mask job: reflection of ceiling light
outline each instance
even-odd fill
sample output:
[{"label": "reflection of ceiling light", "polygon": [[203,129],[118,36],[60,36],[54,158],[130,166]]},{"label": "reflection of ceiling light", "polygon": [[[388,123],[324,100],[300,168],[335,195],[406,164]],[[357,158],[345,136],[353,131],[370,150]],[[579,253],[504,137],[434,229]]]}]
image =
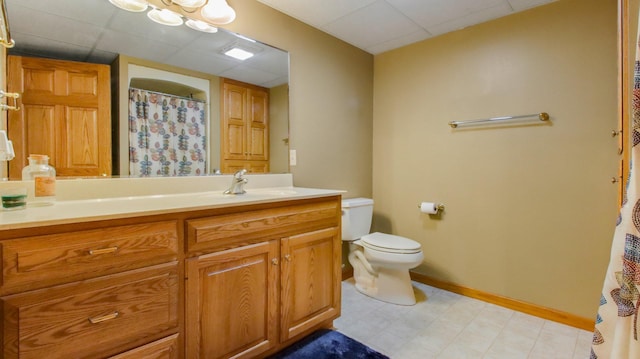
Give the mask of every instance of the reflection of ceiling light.
[{"label": "reflection of ceiling light", "polygon": [[148,0],[109,0],[112,4],[124,10],[135,12],[141,12],[146,10],[148,6]]},{"label": "reflection of ceiling light", "polygon": [[187,26],[195,30],[200,31],[207,33],[215,33],[219,30],[215,27],[210,25],[209,24],[199,20],[188,19],[185,23]]},{"label": "reflection of ceiling light", "polygon": [[209,0],[207,4],[201,9],[201,15],[207,20],[215,24],[220,25],[229,24],[235,19],[236,15],[234,9],[229,6],[225,0]]},{"label": "reflection of ceiling light", "polygon": [[155,8],[150,11],[147,14],[148,17],[155,22],[165,25],[172,26],[178,26],[183,24],[182,17],[178,14],[170,10],[166,9],[159,9]]},{"label": "reflection of ceiling light", "polygon": [[238,59],[243,61],[253,56],[254,56],[254,54],[248,51],[235,47],[231,48],[231,49],[224,52],[225,55]]}]

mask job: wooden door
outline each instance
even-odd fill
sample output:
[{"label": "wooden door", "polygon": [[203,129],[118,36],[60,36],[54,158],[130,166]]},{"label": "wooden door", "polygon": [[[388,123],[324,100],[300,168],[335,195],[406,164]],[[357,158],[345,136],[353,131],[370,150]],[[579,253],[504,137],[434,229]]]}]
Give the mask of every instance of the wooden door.
[{"label": "wooden door", "polygon": [[248,102],[249,110],[247,111],[249,116],[247,123],[247,149],[248,147],[247,159],[251,161],[268,161],[269,138],[268,135],[269,102],[268,91],[264,89],[250,89],[248,92]]},{"label": "wooden door", "polygon": [[234,172],[239,169],[245,169],[251,172],[263,173],[269,171],[269,90],[264,88],[224,78],[221,83],[221,167],[223,172],[227,173]]},{"label": "wooden door", "polygon": [[281,239],[282,266],[281,271],[281,341],[287,340],[322,322],[333,320],[340,315],[341,255],[341,239],[338,226]]},{"label": "wooden door", "polygon": [[224,160],[245,160],[247,151],[246,136],[246,117],[247,119],[246,108],[247,88],[236,84],[224,81],[223,86],[223,109],[222,144],[222,152]]},{"label": "wooden door", "polygon": [[8,56],[7,91],[21,93],[20,111],[10,111],[8,118],[8,135],[13,141],[16,158],[9,162],[9,179],[20,179],[22,168],[28,163],[27,158],[30,153],[49,155],[49,163],[56,168],[57,176],[104,176],[111,175],[111,126],[110,69],[107,65],[15,56]]},{"label": "wooden door", "polygon": [[279,270],[278,245],[277,239],[256,244],[204,255],[187,260],[186,311],[186,358],[252,358],[278,345],[277,331],[278,303],[277,287]]}]

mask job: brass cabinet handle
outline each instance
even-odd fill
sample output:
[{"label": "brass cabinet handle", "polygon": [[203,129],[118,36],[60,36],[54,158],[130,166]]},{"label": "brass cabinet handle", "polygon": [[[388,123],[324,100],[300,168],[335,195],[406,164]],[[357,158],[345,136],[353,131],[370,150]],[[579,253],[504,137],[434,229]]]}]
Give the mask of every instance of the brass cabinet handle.
[{"label": "brass cabinet handle", "polygon": [[278,259],[277,258],[273,258],[271,262],[272,262],[273,265],[278,265],[279,263]]},{"label": "brass cabinet handle", "polygon": [[612,177],[611,179],[611,183],[615,183],[614,184],[618,182],[619,181],[618,177]]},{"label": "brass cabinet handle", "polygon": [[616,137],[617,135],[621,134],[622,131],[611,130],[613,131],[611,133],[612,137]]},{"label": "brass cabinet handle", "polygon": [[99,249],[95,249],[89,250],[89,254],[92,255],[96,255],[112,253],[116,252],[118,249],[117,245],[112,247],[103,248]]},{"label": "brass cabinet handle", "polygon": [[288,254],[284,256],[284,259],[289,262],[291,261],[291,255]]},{"label": "brass cabinet handle", "polygon": [[88,319],[90,323],[95,324],[106,321],[114,319],[118,317],[119,316],[119,312],[117,311],[114,312],[106,315],[95,317],[93,317]]}]

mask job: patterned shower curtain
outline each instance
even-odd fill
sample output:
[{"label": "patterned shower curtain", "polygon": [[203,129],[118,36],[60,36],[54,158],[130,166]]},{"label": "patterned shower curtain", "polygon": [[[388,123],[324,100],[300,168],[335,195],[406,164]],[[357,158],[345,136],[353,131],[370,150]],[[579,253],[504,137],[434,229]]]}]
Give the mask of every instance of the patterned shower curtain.
[{"label": "patterned shower curtain", "polygon": [[633,144],[630,157],[631,167],[626,196],[618,220],[613,240],[609,265],[604,283],[594,332],[591,359],[625,359],[640,358],[639,326],[640,290],[640,166],[635,166],[634,161],[640,158],[640,90],[640,43],[639,41],[635,65],[632,117],[632,138]]},{"label": "patterned shower curtain", "polygon": [[173,176],[202,175],[206,174],[206,150],[207,142],[205,116],[205,102],[181,97],[133,88],[129,89],[129,147],[130,175],[135,176]]}]

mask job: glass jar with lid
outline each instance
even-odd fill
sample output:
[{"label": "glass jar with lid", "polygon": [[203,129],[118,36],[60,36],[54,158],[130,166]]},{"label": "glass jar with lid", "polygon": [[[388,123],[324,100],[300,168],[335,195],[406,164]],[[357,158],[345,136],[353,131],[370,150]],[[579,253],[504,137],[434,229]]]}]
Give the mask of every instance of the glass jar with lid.
[{"label": "glass jar with lid", "polygon": [[22,181],[34,181],[32,189],[33,189],[33,195],[28,197],[27,204],[29,206],[39,206],[52,205],[55,201],[55,185],[56,173],[55,168],[48,163],[49,159],[48,155],[30,154],[28,158],[30,164],[24,168],[22,172]]}]

